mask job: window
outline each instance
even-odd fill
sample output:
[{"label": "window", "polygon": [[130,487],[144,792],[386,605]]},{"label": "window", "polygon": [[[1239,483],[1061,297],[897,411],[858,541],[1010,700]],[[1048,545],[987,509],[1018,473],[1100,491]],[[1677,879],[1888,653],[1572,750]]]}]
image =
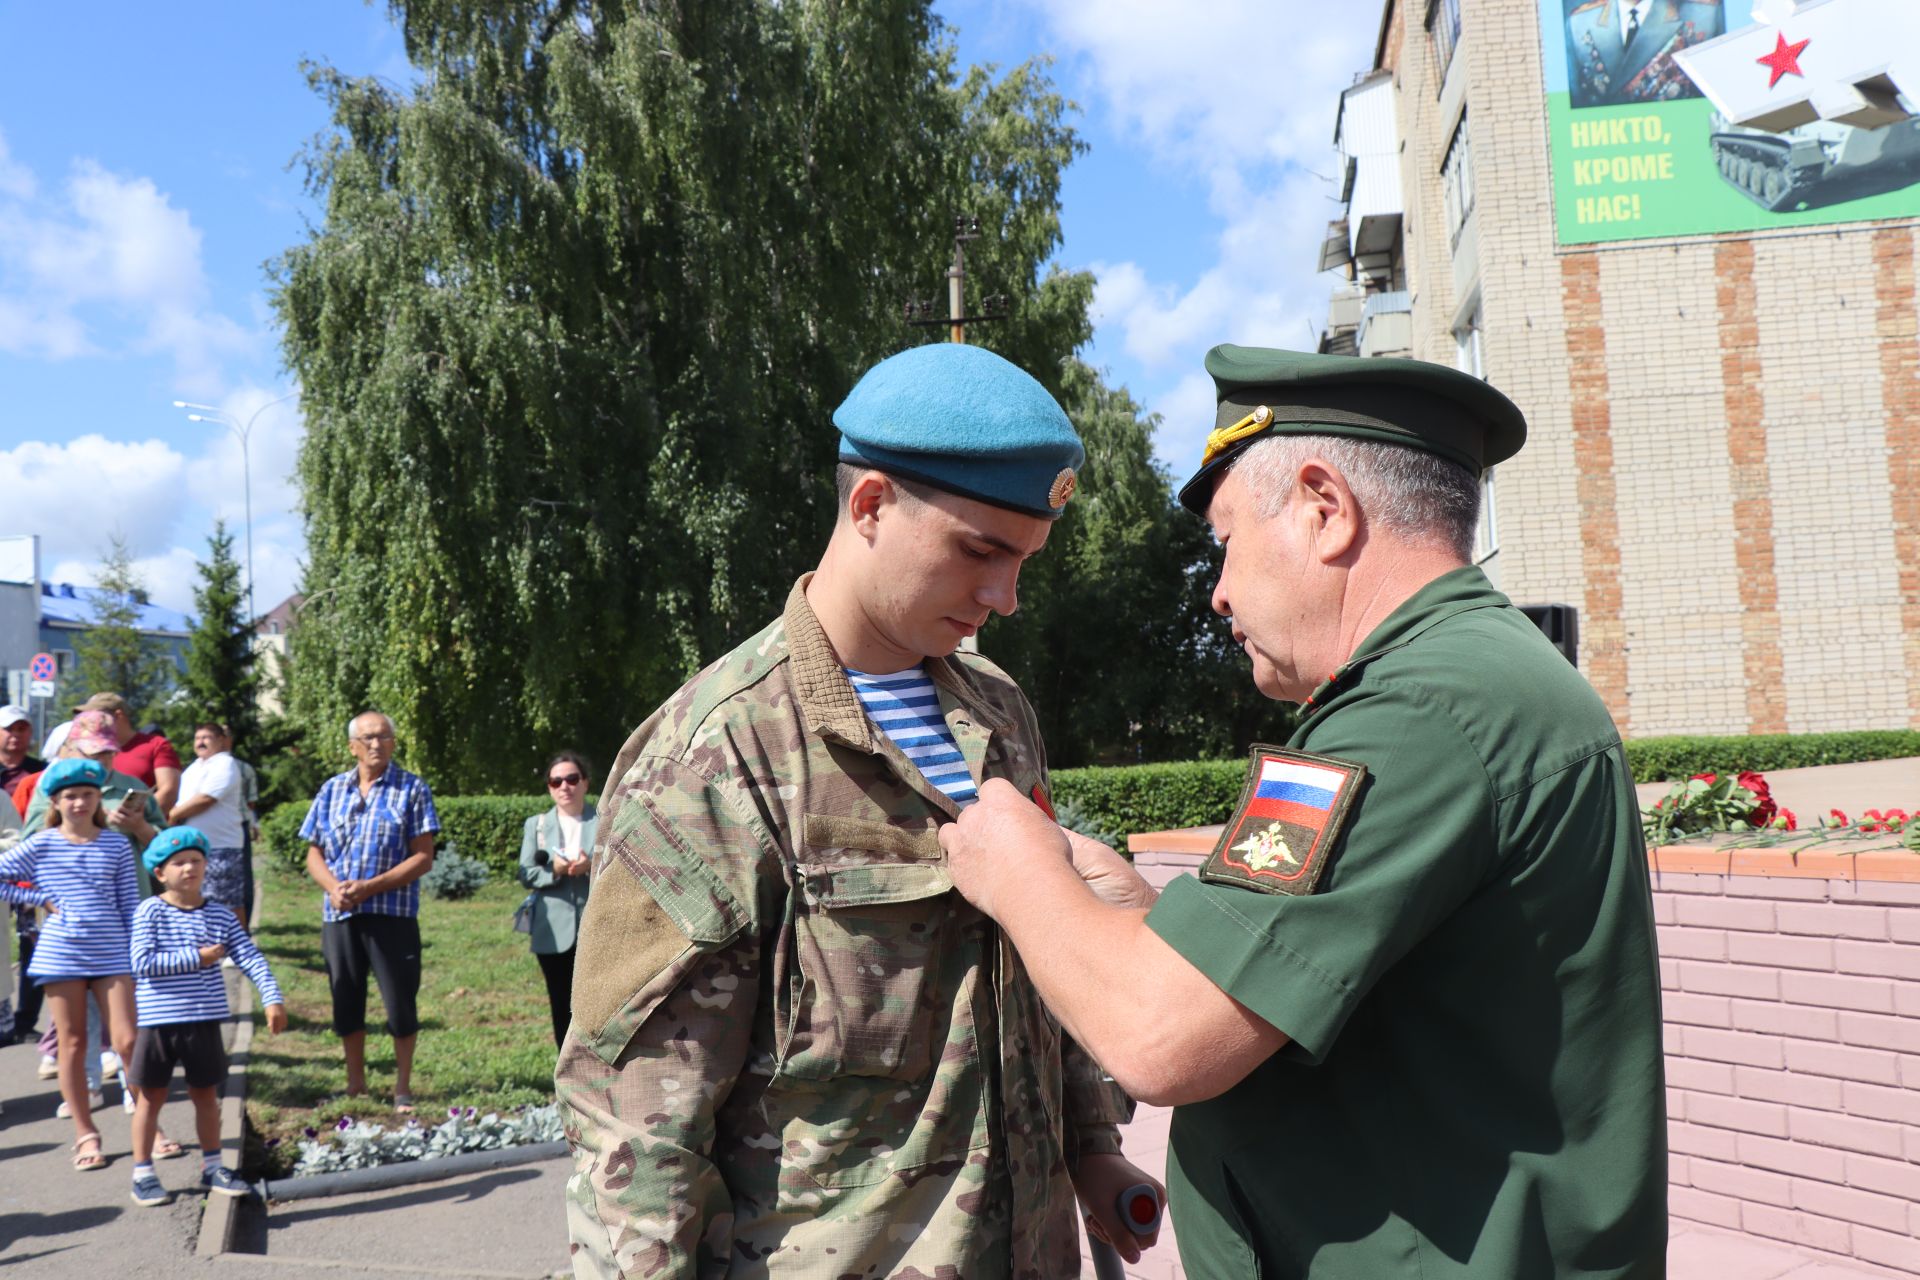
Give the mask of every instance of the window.
[{"label": "window", "polygon": [[1440,72],[1439,78],[1443,83],[1454,54],[1461,30],[1460,0],[1431,0],[1428,11],[1427,25],[1432,37]]},{"label": "window", "polygon": [[[1485,378],[1482,338],[1483,313],[1480,301],[1475,299],[1464,323],[1454,330],[1456,349],[1456,367],[1476,377]],[[1493,469],[1489,469],[1482,475],[1480,517],[1475,537],[1474,560],[1476,564],[1483,563],[1498,551],[1498,540]]]},{"label": "window", "polygon": [[1452,244],[1457,244],[1461,230],[1474,208],[1473,166],[1467,118],[1464,114],[1449,145],[1442,169],[1442,182]]}]

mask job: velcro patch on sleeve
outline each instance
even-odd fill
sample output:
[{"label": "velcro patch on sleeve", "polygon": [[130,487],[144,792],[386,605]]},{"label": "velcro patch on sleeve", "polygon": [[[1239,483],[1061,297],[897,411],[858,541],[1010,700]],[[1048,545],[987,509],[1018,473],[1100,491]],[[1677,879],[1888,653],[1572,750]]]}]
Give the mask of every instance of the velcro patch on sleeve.
[{"label": "velcro patch on sleeve", "polygon": [[1300,895],[1312,893],[1367,770],[1361,764],[1284,748],[1257,745],[1252,749],[1248,776],[1232,819],[1199,874],[1203,881],[1236,885],[1266,893]]}]

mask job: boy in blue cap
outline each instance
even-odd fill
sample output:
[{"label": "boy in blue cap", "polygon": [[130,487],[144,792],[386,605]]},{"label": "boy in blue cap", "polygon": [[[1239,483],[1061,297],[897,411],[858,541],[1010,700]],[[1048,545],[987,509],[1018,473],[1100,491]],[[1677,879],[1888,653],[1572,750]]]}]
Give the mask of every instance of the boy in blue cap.
[{"label": "boy in blue cap", "polygon": [[152,1152],[159,1116],[176,1064],[184,1070],[204,1159],[201,1186],[211,1193],[237,1197],[247,1194],[246,1184],[220,1160],[218,1098],[228,1067],[220,1024],[231,1016],[220,962],[229,955],[254,983],[265,1006],[268,1030],[277,1034],[288,1025],[283,998],[265,958],[228,907],[203,897],[208,840],[192,826],[176,826],[159,833],[141,857],[162,890],[135,910],[131,938],[138,1030],[126,1073],[138,1096],[132,1138],[134,1159],[132,1200],[143,1207],[165,1203],[170,1195],[154,1175]]}]

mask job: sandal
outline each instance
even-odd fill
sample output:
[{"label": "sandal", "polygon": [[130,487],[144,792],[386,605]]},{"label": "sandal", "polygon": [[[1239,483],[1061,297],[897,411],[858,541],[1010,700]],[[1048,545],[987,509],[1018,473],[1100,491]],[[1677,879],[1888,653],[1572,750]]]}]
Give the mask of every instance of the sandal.
[{"label": "sandal", "polygon": [[409,1094],[396,1093],[393,1098],[394,1110],[399,1115],[415,1115],[415,1108],[413,1096]]},{"label": "sandal", "polygon": [[177,1158],[184,1155],[184,1148],[176,1141],[157,1131],[155,1137],[151,1154],[154,1159],[168,1159]]},{"label": "sandal", "polygon": [[[102,1139],[100,1133],[96,1131],[91,1133],[81,1135],[72,1146],[72,1167],[77,1171],[92,1171],[105,1168],[108,1163],[102,1152]],[[81,1148],[90,1144],[93,1148],[90,1153],[83,1153]]]}]

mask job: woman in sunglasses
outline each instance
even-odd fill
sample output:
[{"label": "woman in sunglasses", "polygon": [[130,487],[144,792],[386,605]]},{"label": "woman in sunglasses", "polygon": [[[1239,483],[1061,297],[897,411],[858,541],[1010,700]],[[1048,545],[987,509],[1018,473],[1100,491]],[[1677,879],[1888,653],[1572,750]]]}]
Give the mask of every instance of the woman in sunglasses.
[{"label": "woman in sunglasses", "polygon": [[570,1001],[578,921],[588,898],[590,861],[596,826],[596,810],[586,803],[588,767],[581,756],[571,751],[561,751],[546,764],[545,779],[554,808],[526,820],[520,857],[520,878],[533,891],[523,909],[530,915],[530,943],[546,982],[556,1047],[562,1043],[571,1018]]}]

